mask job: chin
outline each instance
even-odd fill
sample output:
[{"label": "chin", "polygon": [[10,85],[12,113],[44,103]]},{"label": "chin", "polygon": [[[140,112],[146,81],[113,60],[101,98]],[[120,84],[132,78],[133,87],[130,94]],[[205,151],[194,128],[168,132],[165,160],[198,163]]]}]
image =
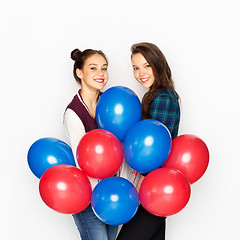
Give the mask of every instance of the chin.
[{"label": "chin", "polygon": [[147,89],[151,87],[152,84],[146,83],[142,83],[143,88]]},{"label": "chin", "polygon": [[102,90],[105,86],[107,84],[103,84],[97,88],[99,88],[99,90]]}]

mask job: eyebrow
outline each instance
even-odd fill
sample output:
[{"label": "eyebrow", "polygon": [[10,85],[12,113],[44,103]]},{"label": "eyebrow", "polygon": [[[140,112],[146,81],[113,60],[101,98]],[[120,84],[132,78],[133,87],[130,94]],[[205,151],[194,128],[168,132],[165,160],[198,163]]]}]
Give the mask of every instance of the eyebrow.
[{"label": "eyebrow", "polygon": [[[150,63],[146,62],[142,65],[150,65],[148,64]],[[136,65],[131,65],[134,66],[138,66]]]},{"label": "eyebrow", "polygon": [[[97,66],[99,64],[91,63],[90,62],[89,66],[92,65]],[[107,66],[109,64],[105,63],[107,64],[103,64],[103,66]]]}]

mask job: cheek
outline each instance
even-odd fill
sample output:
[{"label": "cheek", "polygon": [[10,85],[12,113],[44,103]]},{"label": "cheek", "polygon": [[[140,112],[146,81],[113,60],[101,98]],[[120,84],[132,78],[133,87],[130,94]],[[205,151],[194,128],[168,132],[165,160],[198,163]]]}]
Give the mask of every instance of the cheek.
[{"label": "cheek", "polygon": [[149,69],[147,74],[152,77],[153,77],[153,73],[152,69]]},{"label": "cheek", "polygon": [[138,80],[138,73],[137,72],[133,72],[135,79]]},{"label": "cheek", "polygon": [[91,76],[91,72],[87,71],[86,70],[83,74],[83,78],[89,78]]}]

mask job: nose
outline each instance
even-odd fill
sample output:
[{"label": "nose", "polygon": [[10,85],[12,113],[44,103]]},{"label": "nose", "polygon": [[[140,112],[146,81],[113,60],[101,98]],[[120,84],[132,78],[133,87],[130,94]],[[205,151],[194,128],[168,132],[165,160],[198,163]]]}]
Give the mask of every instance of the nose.
[{"label": "nose", "polygon": [[146,75],[145,74],[145,73],[144,69],[140,69],[139,71],[139,75],[142,76]]},{"label": "nose", "polygon": [[103,76],[103,70],[99,70],[99,71],[98,75]]}]

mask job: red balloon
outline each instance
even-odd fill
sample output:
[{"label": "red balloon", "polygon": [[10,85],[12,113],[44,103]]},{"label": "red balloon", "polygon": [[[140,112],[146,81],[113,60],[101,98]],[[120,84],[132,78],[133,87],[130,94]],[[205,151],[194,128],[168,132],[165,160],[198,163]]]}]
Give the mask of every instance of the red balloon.
[{"label": "red balloon", "polygon": [[40,180],[39,187],[40,194],[42,199],[48,207],[58,212],[66,214],[74,214],[80,212],[86,208],[90,204],[92,191],[90,182],[88,178],[80,169],[70,165],[66,165],[56,165],[52,167],[45,171]]},{"label": "red balloon", "polygon": [[163,167],[172,168],[178,170],[183,173],[191,184],[195,182],[200,179],[205,172],[208,166],[209,162],[209,152],[207,147],[205,143],[201,139],[194,135],[187,134],[179,136],[172,141],[172,148],[170,154],[168,158],[162,166]]},{"label": "red balloon", "polygon": [[149,173],[144,179],[140,187],[139,193],[139,197],[142,205],[147,211],[154,215],[164,217],[169,216],[175,214],[183,209],[189,201],[191,192],[190,184],[184,175],[180,172],[173,169],[163,168],[159,168]]},{"label": "red balloon", "polygon": [[80,167],[85,174],[93,178],[102,179],[113,176],[117,172],[121,165],[123,160],[123,153],[122,146],[120,142],[115,135],[110,132],[106,130],[100,129],[95,129],[90,131],[83,136],[78,146],[77,151],[77,159]]}]

